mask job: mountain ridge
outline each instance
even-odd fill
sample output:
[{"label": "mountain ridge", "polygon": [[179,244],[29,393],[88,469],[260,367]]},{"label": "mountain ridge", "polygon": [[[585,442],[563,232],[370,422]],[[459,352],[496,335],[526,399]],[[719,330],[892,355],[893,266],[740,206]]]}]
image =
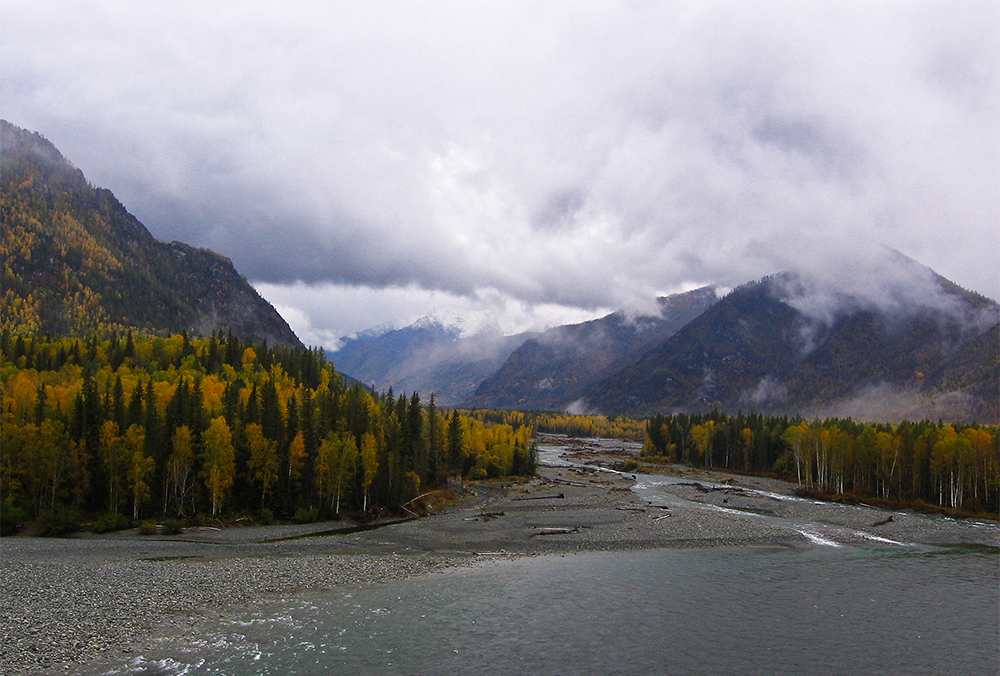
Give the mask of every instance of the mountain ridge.
[{"label": "mountain ridge", "polygon": [[621,310],[590,321],[551,328],[537,337],[525,341],[496,372],[479,384],[466,405],[475,408],[502,408],[548,410],[572,409],[590,384],[609,372],[625,366],[647,347],[668,337],[704,311],[717,300],[715,288],[708,286],[658,299],[660,314],[631,317]]},{"label": "mountain ridge", "polygon": [[228,329],[242,337],[301,347],[302,343],[277,311],[241,276],[226,256],[179,242],[161,243],[106,189],[91,186],[82,173],[45,138],[0,119],[0,214],[3,222],[4,292],[1,304],[5,329],[81,335],[105,329],[132,328],[149,331],[206,335],[218,329]]},{"label": "mountain ridge", "polygon": [[[612,413],[696,412],[713,409],[774,414],[837,413],[840,406],[864,418],[858,395],[882,388],[884,400],[891,393],[910,417],[945,416],[957,419],[997,420],[1000,395],[1000,344],[989,336],[997,335],[1000,311],[996,303],[974,292],[968,292],[936,274],[931,278],[940,296],[927,305],[886,309],[862,302],[823,321],[794,307],[798,299],[789,297],[788,288],[796,282],[794,273],[783,273],[740,286],[669,339],[645,353],[635,364],[608,376],[588,389],[584,398],[590,410]],[[943,408],[933,400],[950,397],[962,405]],[[881,415],[897,416],[882,408]]]}]

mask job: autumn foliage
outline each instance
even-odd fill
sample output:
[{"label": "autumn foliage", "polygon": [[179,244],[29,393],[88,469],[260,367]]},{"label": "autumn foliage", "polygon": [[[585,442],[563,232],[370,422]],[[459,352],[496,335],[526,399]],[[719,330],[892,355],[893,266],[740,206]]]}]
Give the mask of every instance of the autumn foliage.
[{"label": "autumn foliage", "polygon": [[947,424],[940,422],[861,423],[848,419],[808,420],[752,415],[728,415],[717,413],[693,415],[653,416],[648,422],[643,452],[648,458],[750,472],[771,472],[790,479],[818,495],[870,497],[901,504],[922,504],[995,514],[1000,510],[1000,456],[997,426],[975,424]]},{"label": "autumn foliage", "polygon": [[135,519],[252,513],[267,509],[275,515],[315,514],[317,518],[398,507],[455,473],[476,479],[534,472],[531,427],[523,422],[488,421],[457,411],[447,414],[436,407],[433,395],[425,406],[417,395],[395,397],[391,390],[378,395],[358,386],[348,388],[321,350],[243,342],[220,332],[206,339],[113,333],[105,337],[53,339],[4,331],[0,351],[3,453],[0,457],[0,500],[5,511],[37,516],[71,507],[86,513],[118,512]]}]

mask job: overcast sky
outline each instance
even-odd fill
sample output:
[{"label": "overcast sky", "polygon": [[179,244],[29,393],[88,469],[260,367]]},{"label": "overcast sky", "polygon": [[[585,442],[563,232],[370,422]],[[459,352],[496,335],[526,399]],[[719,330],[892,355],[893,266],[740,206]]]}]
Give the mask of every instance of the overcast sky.
[{"label": "overcast sky", "polygon": [[309,344],[333,345],[338,335],[431,312],[494,317],[505,331],[587,318],[617,307],[646,308],[655,296],[713,282],[729,287],[790,267],[837,270],[887,244],[968,288],[1000,298],[1000,2],[918,1],[490,2],[69,2],[0,0],[0,117],[45,135],[97,185],[108,188],[159,238],[211,248],[229,257]]}]

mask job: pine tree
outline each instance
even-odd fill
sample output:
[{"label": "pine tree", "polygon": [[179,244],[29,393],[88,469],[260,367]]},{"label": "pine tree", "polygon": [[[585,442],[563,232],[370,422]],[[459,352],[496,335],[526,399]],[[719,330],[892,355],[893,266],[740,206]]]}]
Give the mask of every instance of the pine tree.
[{"label": "pine tree", "polygon": [[447,440],[449,463],[452,467],[461,469],[464,461],[464,454],[462,424],[459,414],[457,410],[453,410],[448,424],[447,433]]},{"label": "pine tree", "polygon": [[141,381],[137,381],[131,395],[125,417],[125,423],[127,426],[143,424],[143,387]]},{"label": "pine tree", "polygon": [[428,478],[434,481],[438,475],[444,457],[444,444],[443,421],[436,405],[434,392],[432,393],[427,408],[427,448]]}]

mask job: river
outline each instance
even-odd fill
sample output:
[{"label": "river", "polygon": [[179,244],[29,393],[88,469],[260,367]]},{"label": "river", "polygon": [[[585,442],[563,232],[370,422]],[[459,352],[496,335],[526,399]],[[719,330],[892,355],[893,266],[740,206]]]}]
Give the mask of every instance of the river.
[{"label": "river", "polygon": [[[165,638],[157,649],[107,674],[432,674],[1000,674],[1000,556],[996,547],[938,547],[901,543],[854,546],[840,542],[820,523],[789,526],[817,534],[811,547],[668,549],[516,558],[445,571],[401,581],[284,598],[239,614],[219,615],[205,622],[197,636]],[[651,502],[668,499],[656,489],[667,478],[638,475],[635,490]],[[559,448],[542,453],[543,462],[560,463]]]}]

